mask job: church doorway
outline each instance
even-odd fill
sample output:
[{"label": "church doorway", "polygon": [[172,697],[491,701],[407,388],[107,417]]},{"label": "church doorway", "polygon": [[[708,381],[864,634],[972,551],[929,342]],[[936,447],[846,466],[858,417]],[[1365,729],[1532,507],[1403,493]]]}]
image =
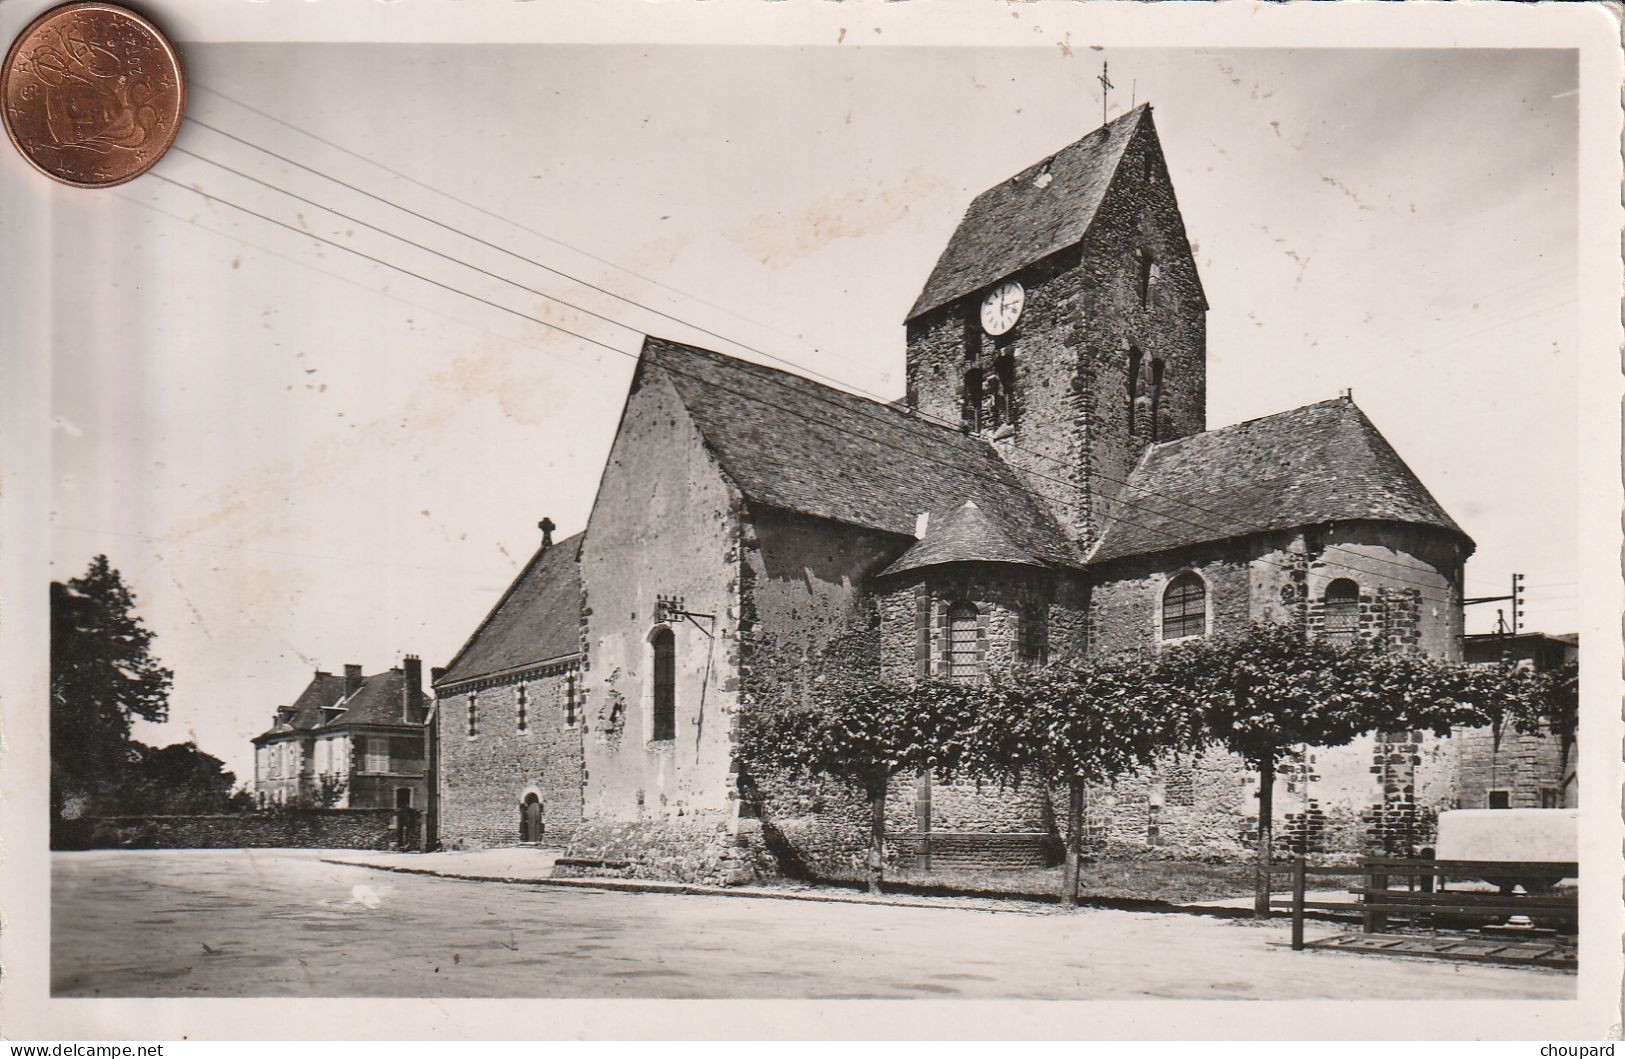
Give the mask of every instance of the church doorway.
[{"label": "church doorway", "polygon": [[520,837],[521,843],[540,843],[543,838],[544,829],[543,816],[543,807],[538,796],[533,792],[527,794],[521,806]]}]

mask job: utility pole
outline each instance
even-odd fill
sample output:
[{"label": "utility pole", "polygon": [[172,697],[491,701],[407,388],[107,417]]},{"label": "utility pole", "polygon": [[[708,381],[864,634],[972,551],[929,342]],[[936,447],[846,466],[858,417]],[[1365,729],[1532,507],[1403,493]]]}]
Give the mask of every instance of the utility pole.
[{"label": "utility pole", "polygon": [[1500,653],[1504,659],[1507,650],[1506,643],[1507,637],[1516,635],[1522,631],[1524,611],[1524,586],[1525,574],[1514,572],[1511,576],[1511,591],[1506,595],[1464,598],[1463,607],[1493,602],[1509,601],[1509,608],[1497,608],[1496,634],[1501,638],[1501,648]]}]

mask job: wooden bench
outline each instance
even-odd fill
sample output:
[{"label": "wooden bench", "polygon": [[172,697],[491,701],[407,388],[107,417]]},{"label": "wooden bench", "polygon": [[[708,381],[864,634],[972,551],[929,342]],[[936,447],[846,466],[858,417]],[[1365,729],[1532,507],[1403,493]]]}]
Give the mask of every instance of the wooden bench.
[{"label": "wooden bench", "polygon": [[[1271,902],[1276,907],[1290,907],[1292,914],[1292,949],[1302,950],[1305,911],[1360,913],[1364,934],[1385,932],[1389,917],[1408,917],[1413,923],[1445,919],[1486,925],[1512,915],[1574,923],[1578,920],[1578,890],[1541,894],[1450,891],[1449,881],[1520,878],[1554,880],[1578,877],[1577,862],[1448,861],[1432,859],[1372,858],[1358,868],[1308,865],[1300,855],[1291,863],[1292,897],[1289,903]],[[1357,901],[1312,901],[1305,898],[1308,875],[1351,875],[1364,875],[1364,884],[1350,889]],[[1395,876],[1408,880],[1405,890],[1389,886]]]}]

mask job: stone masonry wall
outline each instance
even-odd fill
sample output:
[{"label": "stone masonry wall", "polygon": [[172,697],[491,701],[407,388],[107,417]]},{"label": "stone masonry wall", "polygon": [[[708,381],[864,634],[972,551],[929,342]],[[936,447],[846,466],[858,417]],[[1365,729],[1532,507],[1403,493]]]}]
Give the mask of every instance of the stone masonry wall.
[{"label": "stone masonry wall", "polygon": [[[911,540],[756,506],[752,508],[744,539],[740,671],[743,708],[813,707],[818,685],[828,680],[865,682],[879,679],[883,648],[876,600],[862,586],[906,549]],[[755,875],[844,876],[862,868],[868,847],[869,812],[861,790],[838,779],[803,775],[742,760],[737,774],[741,799],[739,849]]]},{"label": "stone masonry wall", "polygon": [[[1443,534],[1374,522],[1308,528],[1115,564],[1094,587],[1090,629],[1093,651],[1149,649],[1159,644],[1161,595],[1172,577],[1189,568],[1201,575],[1208,589],[1207,634],[1240,633],[1251,621],[1294,622],[1316,636],[1323,630],[1326,586],[1340,577],[1357,581],[1359,602],[1357,635],[1399,650],[1419,650],[1438,657],[1460,658],[1460,546]],[[1289,848],[1353,855],[1373,850],[1402,851],[1431,843],[1438,811],[1459,804],[1456,744],[1427,733],[1368,733],[1344,747],[1293,749],[1277,765],[1274,826]],[[1258,777],[1233,756],[1214,751],[1193,762],[1172,763],[1123,780],[1101,795],[1090,832],[1105,846],[1121,850],[1159,851],[1164,855],[1214,855],[1256,843]],[[1198,789],[1190,804],[1182,804],[1192,783]]]},{"label": "stone masonry wall", "polygon": [[[582,705],[579,694],[579,672],[571,665],[522,678],[475,684],[441,696],[438,711],[440,759],[439,778],[439,839],[444,848],[465,849],[512,845],[520,841],[521,804],[533,792],[542,804],[543,844],[565,846],[583,819]],[[470,703],[475,711],[475,734],[469,735]]]},{"label": "stone masonry wall", "polygon": [[[392,850],[398,848],[398,811],[377,809],[336,809],[263,812],[239,815],[148,816],[84,818],[74,822],[74,842],[53,842],[54,848],[154,848],[158,849],[229,848],[290,848]],[[407,849],[415,847],[418,831],[415,811],[406,810]]]},{"label": "stone masonry wall", "polygon": [[1562,761],[1560,741],[1549,734],[1520,734],[1509,725],[1503,730],[1498,746],[1490,727],[1458,731],[1454,737],[1458,745],[1459,808],[1491,808],[1491,791],[1505,792],[1507,808],[1571,808],[1577,805],[1576,786],[1572,781],[1575,751],[1571,748],[1566,766]]},{"label": "stone masonry wall", "polygon": [[[1026,291],[1022,318],[1013,331],[995,340],[983,334],[978,320],[981,290],[914,319],[908,325],[908,403],[926,414],[954,424],[961,421],[966,365],[1010,352],[1017,364],[1014,430],[999,432],[995,444],[1076,541],[1091,543],[1109,513],[1106,506],[1151,439],[1149,397],[1153,360],[1164,362],[1158,436],[1163,441],[1205,429],[1205,305],[1172,185],[1148,115],[1127,149],[1084,244],[1040,260],[1009,277],[989,277],[989,284],[1013,277]],[[1140,350],[1141,401],[1133,432],[1128,427],[1130,346]],[[1140,297],[1140,253],[1157,263],[1157,277],[1145,302]]]}]

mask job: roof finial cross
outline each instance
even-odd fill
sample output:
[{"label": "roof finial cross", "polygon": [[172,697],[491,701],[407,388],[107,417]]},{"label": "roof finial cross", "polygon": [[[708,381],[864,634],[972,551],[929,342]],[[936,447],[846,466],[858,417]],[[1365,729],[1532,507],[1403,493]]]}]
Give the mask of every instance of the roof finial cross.
[{"label": "roof finial cross", "polygon": [[1103,60],[1102,74],[1097,79],[1102,85],[1102,120],[1103,126],[1107,121],[1108,95],[1110,89],[1114,87],[1109,78],[1108,71],[1109,61]]}]

